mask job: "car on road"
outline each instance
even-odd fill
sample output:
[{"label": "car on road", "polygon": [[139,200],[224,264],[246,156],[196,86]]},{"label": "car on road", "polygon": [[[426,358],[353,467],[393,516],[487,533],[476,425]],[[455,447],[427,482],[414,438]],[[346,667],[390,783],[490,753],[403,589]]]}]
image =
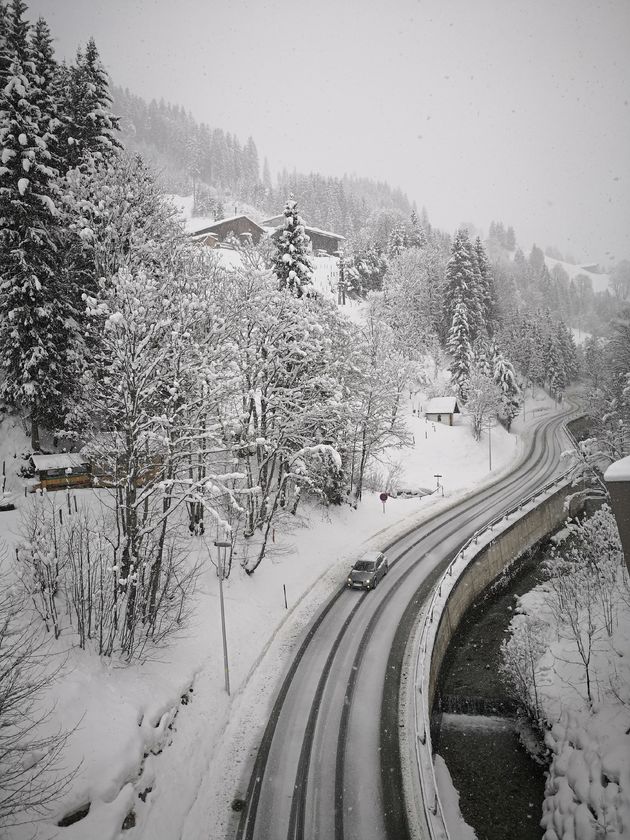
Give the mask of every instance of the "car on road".
[{"label": "car on road", "polygon": [[377,551],[370,551],[363,554],[354,564],[348,576],[346,584],[348,588],[356,588],[368,590],[375,588],[388,571],[388,563],[387,558],[384,553]]}]

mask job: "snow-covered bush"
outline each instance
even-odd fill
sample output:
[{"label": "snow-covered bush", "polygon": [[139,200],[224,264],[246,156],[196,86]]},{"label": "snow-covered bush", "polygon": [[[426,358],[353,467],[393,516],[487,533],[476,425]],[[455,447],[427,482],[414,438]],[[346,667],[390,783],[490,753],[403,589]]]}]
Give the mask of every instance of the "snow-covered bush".
[{"label": "snow-covered bush", "polygon": [[[118,551],[116,516],[106,503],[96,507],[96,514],[83,507],[74,510],[56,502],[61,494],[44,494],[34,498],[23,516],[22,526],[23,538],[17,551],[18,569],[23,590],[44,622],[46,630],[54,632],[55,638],[67,632],[80,648],[90,648],[104,656],[121,655],[128,659],[142,655],[147,644],[155,645],[165,640],[169,634],[183,626],[189,614],[190,597],[194,589],[197,569],[189,564],[173,528],[164,537],[159,528],[145,531],[133,563],[123,572]],[[160,556],[160,573],[155,574],[155,559]]]}]

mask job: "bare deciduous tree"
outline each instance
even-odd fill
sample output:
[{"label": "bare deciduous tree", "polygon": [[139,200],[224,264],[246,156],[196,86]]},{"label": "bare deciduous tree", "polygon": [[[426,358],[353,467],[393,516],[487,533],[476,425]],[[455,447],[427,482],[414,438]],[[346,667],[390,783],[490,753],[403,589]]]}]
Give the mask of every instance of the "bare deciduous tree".
[{"label": "bare deciduous tree", "polygon": [[[30,620],[30,611],[22,593],[12,586],[4,573],[0,579],[0,829],[46,813],[51,803],[59,797],[70,781],[72,774],[61,768],[60,756],[69,735],[60,732],[52,735],[41,735],[48,716],[41,702],[43,691],[59,674],[63,663],[55,664],[48,644],[41,637],[41,627]],[[0,544],[0,568],[6,559],[6,549]]]}]

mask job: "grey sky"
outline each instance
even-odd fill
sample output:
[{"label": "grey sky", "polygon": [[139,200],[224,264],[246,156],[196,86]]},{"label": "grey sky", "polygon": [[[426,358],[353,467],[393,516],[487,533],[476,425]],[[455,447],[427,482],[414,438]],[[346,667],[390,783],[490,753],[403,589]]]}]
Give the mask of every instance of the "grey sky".
[{"label": "grey sky", "polygon": [[386,180],[426,207],[432,222],[451,232],[463,220],[486,228],[492,219],[513,225],[521,246],[552,244],[580,259],[610,263],[630,255],[630,0],[319,0],[177,0],[28,0],[30,20],[42,14],[50,24],[59,57],[71,58],[92,34],[113,81],[146,98],[162,98],[188,108],[199,121],[234,132],[244,142],[250,134],[275,173],[281,167],[341,176],[345,172]]}]

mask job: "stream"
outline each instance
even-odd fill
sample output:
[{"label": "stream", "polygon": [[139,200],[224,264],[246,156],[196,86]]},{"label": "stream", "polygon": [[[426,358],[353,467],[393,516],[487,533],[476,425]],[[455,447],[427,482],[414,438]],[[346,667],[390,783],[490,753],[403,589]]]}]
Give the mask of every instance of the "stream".
[{"label": "stream", "polygon": [[515,726],[515,705],[509,697],[499,669],[501,644],[506,635],[515,604],[515,596],[524,594],[540,582],[541,550],[533,549],[520,561],[517,572],[494,585],[492,594],[483,596],[469,609],[451,642],[440,675],[438,711],[435,716],[433,744],[446,763],[460,798],[459,805],[464,819],[475,831],[479,840],[540,840],[542,833],[539,823],[544,792],[545,768],[535,762],[522,747]]}]

